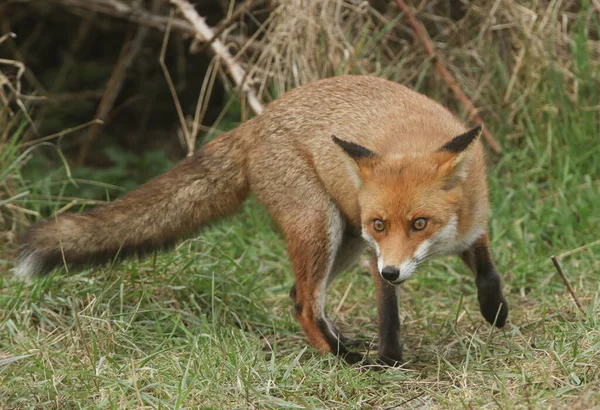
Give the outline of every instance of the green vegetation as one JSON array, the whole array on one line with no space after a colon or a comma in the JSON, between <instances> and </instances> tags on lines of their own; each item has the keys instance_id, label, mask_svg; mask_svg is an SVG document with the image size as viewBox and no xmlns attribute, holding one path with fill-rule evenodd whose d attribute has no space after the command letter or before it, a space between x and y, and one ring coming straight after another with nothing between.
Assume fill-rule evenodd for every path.
<instances>
[{"instance_id":1,"label":"green vegetation","mask_svg":"<svg viewBox=\"0 0 600 410\"><path fill-rule=\"evenodd\" d=\"M503 144L503 156L490 158L491 233L493 250L511 310L507 326L502 331L491 328L479 315L472 276L457 257L428 262L403 288L400 307L406 368L362 372L330 356L322 356L310 347L294 318L288 292L294 280L284 243L265 210L251 199L236 217L217 223L173 250L142 261L133 260L80 272L59 272L27 284L14 279L8 271L11 266L10 251L0 251L0 328L0 407L13 408L424 408L600 408L600 211L600 69L588 47L590 27L598 27L598 19L584 10L573 28L569 73L551 62L534 73L534 67L524 67L538 82L515 97L515 104L502 104L512 73L503 71L501 64L490 65L485 99L494 107L485 124ZM370 276L356 265L334 282L328 298L329 313L346 335L376 340L374 291ZM1 193L0 206L14 205L5 212L26 208L38 212L41 204L57 209L65 204L47 195L61 195L67 179L50 175L35 182L21 177L18 141L20 127L0 152L0 187L13 187ZM584 309L580 313L548 257L577 249L571 254L559 258Z\"/></svg>"}]
</instances>

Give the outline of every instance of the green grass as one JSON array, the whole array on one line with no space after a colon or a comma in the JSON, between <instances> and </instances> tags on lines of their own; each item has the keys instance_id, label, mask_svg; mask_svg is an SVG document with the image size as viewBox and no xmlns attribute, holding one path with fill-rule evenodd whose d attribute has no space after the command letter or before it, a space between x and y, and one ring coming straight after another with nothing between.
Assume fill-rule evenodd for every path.
<instances>
[{"instance_id":1,"label":"green grass","mask_svg":"<svg viewBox=\"0 0 600 410\"><path fill-rule=\"evenodd\" d=\"M490 179L492 247L511 310L508 325L502 330L492 329L479 315L472 276L456 257L427 263L402 289L401 314L406 368L362 372L330 356L319 355L308 344L293 316L288 292L294 280L284 243L264 209L251 199L238 215L213 226L175 250L144 261L128 261L104 268L57 274L26 284L15 280L8 271L0 276L0 407L21 408L419 408L600 408L600 195L600 111L581 107L600 107L599 76L576 41L574 71L579 77L579 101L567 96L565 80L559 70L548 70L536 94L525 98L513 125L504 123L510 107L501 108L486 123L504 143L504 156L491 160ZM371 278L357 265L335 282L329 294L329 313L347 335L376 338L374 291ZM576 253L559 258L585 311L580 313L548 258L582 246ZM500 135L518 129L523 139L507 141ZM502 76L497 75L498 89L502 89ZM11 266L6 258L1 266Z\"/></svg>"}]
</instances>

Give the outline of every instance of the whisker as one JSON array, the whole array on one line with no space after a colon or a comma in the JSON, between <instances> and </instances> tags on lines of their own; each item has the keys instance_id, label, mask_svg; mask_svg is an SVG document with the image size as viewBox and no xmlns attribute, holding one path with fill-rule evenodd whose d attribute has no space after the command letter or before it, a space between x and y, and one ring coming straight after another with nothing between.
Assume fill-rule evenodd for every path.
<instances>
[{"instance_id":1,"label":"whisker","mask_svg":"<svg viewBox=\"0 0 600 410\"><path fill-rule=\"evenodd\" d=\"M437 251L427 255L423 256L423 257L420 255L414 257L419 259L419 263L422 262L426 261L437 255L445 253L445 251Z\"/></svg>"}]
</instances>

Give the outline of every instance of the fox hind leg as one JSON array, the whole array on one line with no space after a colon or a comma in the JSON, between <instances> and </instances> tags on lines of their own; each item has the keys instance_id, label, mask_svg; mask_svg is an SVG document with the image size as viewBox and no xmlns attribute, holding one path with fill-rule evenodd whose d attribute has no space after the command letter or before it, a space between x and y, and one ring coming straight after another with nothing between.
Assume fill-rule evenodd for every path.
<instances>
[{"instance_id":1,"label":"fox hind leg","mask_svg":"<svg viewBox=\"0 0 600 410\"><path fill-rule=\"evenodd\" d=\"M488 235L484 234L466 251L461 254L461 258L471 269L475 274L478 297L481 312L483 316L490 324L494 324L499 328L504 326L508 315L508 305L502 293L501 286L501 280L494 263L491 253Z\"/></svg>"},{"instance_id":2,"label":"fox hind leg","mask_svg":"<svg viewBox=\"0 0 600 410\"><path fill-rule=\"evenodd\" d=\"M295 282L290 294L294 304L295 315L312 345L322 352L330 352L343 356L347 361L352 363L361 361L363 356L349 351L337 329L325 314L325 292L328 284L336 274L335 268L337 255L344 242L347 224L339 209L316 174L314 168L305 156L300 156L288 147L282 148L278 145L263 144L249 154L249 177L251 188L257 198L266 208L284 233L287 243L288 252L294 268Z\"/></svg>"}]
</instances>

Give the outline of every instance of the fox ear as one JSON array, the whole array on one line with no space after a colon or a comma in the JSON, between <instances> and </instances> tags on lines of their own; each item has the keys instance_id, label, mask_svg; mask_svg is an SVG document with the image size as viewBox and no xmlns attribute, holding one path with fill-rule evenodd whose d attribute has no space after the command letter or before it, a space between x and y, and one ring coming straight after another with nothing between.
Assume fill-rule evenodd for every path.
<instances>
[{"instance_id":1,"label":"fox ear","mask_svg":"<svg viewBox=\"0 0 600 410\"><path fill-rule=\"evenodd\" d=\"M332 135L332 139L345 153L352 161L349 161L350 169L355 178L355 182L357 186L361 185L363 180L369 177L372 173L375 160L379 158L379 155L358 144L340 139L334 135Z\"/></svg>"},{"instance_id":2,"label":"fox ear","mask_svg":"<svg viewBox=\"0 0 600 410\"><path fill-rule=\"evenodd\" d=\"M454 138L441 147L439 151L454 153L458 154L467 150L475 140L479 138L482 133L483 129L483 125L481 122L480 124L468 131Z\"/></svg>"},{"instance_id":3,"label":"fox ear","mask_svg":"<svg viewBox=\"0 0 600 410\"><path fill-rule=\"evenodd\" d=\"M340 139L334 135L332 135L333 141L344 150L344 152L354 160L358 162L359 160L371 158L378 156L371 151L364 147L358 144Z\"/></svg>"},{"instance_id":4,"label":"fox ear","mask_svg":"<svg viewBox=\"0 0 600 410\"><path fill-rule=\"evenodd\" d=\"M477 144L473 143L481 136L484 124L480 124L470 130L454 138L445 144L437 151L438 159L439 171L446 179L447 183L446 188L451 189L466 178L469 164L473 154L474 148Z\"/></svg>"}]
</instances>

